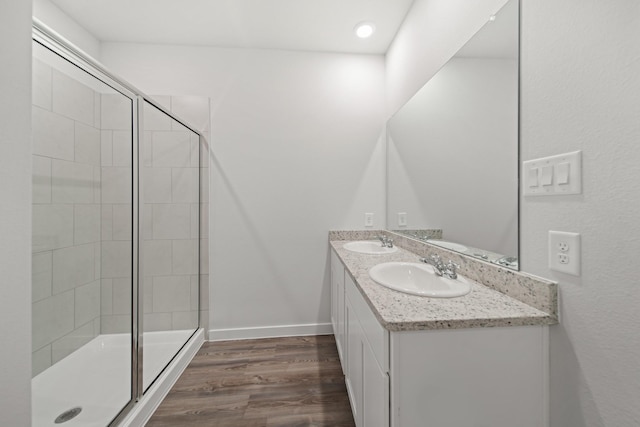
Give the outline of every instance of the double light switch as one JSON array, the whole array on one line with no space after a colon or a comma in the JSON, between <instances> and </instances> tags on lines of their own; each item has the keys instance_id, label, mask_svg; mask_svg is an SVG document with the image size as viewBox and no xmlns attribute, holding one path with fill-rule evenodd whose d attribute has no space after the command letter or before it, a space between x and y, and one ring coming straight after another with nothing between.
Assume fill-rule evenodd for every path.
<instances>
[{"instance_id":1,"label":"double light switch","mask_svg":"<svg viewBox=\"0 0 640 427\"><path fill-rule=\"evenodd\" d=\"M570 194L579 194L582 192L581 179L581 150L576 152L536 159L523 162L523 167L522 171L523 177L523 192L524 196Z\"/></svg>"}]
</instances>

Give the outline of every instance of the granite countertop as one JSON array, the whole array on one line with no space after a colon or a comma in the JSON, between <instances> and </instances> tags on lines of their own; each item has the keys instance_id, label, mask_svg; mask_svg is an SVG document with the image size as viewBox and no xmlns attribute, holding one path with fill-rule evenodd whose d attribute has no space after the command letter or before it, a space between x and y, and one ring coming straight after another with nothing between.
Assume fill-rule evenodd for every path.
<instances>
[{"instance_id":1,"label":"granite countertop","mask_svg":"<svg viewBox=\"0 0 640 427\"><path fill-rule=\"evenodd\" d=\"M408 262L417 262L419 256L400 247L396 253L381 255L369 255L352 252L342 248L348 241L331 240L330 244L344 264L347 272L353 277L357 287L382 325L389 331L410 331L432 329L444 329L511 326L544 325L557 323L557 319L552 315L535 308L495 290L471 280L472 285L471 292L465 296L454 298L433 298L411 295L389 289L374 282L368 275L368 270L376 264L395 261Z\"/></svg>"}]
</instances>

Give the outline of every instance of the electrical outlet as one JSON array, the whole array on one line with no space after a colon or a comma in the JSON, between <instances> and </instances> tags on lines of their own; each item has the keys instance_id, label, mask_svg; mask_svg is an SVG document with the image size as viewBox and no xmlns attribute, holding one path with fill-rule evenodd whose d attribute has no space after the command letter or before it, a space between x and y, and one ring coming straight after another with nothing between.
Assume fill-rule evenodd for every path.
<instances>
[{"instance_id":1,"label":"electrical outlet","mask_svg":"<svg viewBox=\"0 0 640 427\"><path fill-rule=\"evenodd\" d=\"M553 270L577 276L580 276L580 234L576 233L555 231L549 231L548 250L548 256L549 268Z\"/></svg>"},{"instance_id":2,"label":"electrical outlet","mask_svg":"<svg viewBox=\"0 0 640 427\"><path fill-rule=\"evenodd\" d=\"M373 213L365 213L365 221L364 226L367 227L373 227L374 222L373 221Z\"/></svg>"},{"instance_id":3,"label":"electrical outlet","mask_svg":"<svg viewBox=\"0 0 640 427\"><path fill-rule=\"evenodd\" d=\"M406 212L399 212L398 215L398 226L401 227L406 227L407 225L407 216Z\"/></svg>"}]
</instances>

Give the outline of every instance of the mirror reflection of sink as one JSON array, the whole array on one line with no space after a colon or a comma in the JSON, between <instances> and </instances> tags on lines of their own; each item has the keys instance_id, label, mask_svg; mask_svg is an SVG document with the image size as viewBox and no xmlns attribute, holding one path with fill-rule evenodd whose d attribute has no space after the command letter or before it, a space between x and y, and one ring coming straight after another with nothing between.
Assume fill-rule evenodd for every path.
<instances>
[{"instance_id":1,"label":"mirror reflection of sink","mask_svg":"<svg viewBox=\"0 0 640 427\"><path fill-rule=\"evenodd\" d=\"M439 240L431 239L428 242L442 247L448 249L459 252L464 252L468 250L466 246L456 243L443 240Z\"/></svg>"},{"instance_id":2,"label":"mirror reflection of sink","mask_svg":"<svg viewBox=\"0 0 640 427\"><path fill-rule=\"evenodd\" d=\"M388 254L393 253L397 251L397 247L383 247L380 242L376 241L355 241L353 242L346 243L343 247L348 250L354 252L365 254Z\"/></svg>"},{"instance_id":3,"label":"mirror reflection of sink","mask_svg":"<svg viewBox=\"0 0 640 427\"><path fill-rule=\"evenodd\" d=\"M441 298L449 298L463 296L470 292L471 288L470 282L458 275L456 280L445 277L441 277L436 275L432 266L421 263L397 262L380 263L369 270L369 276L377 283L388 288L405 293L422 296Z\"/></svg>"}]
</instances>

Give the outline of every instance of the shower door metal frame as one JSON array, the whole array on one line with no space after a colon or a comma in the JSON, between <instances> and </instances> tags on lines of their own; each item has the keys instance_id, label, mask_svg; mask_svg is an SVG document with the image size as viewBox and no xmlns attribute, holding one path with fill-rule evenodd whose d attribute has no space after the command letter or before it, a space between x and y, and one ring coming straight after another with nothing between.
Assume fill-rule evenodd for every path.
<instances>
[{"instance_id":1,"label":"shower door metal frame","mask_svg":"<svg viewBox=\"0 0 640 427\"><path fill-rule=\"evenodd\" d=\"M197 135L199 139L198 156L198 252L198 292L197 327L178 352L191 340L201 326L200 312L201 304L200 256L201 186L201 152L202 134L184 121L146 95L134 86L111 73L102 65L37 19L33 18L32 36L33 40L129 99L132 104L132 201L132 274L131 377L130 399L108 426L114 426L124 420L144 394L143 375L143 301L140 297L143 280L143 248L140 224L144 202L139 198L143 193L143 182L140 178L140 173L143 167L143 157L141 153L144 129L143 124L143 105L146 101ZM169 362L173 361L175 354Z\"/></svg>"}]
</instances>

